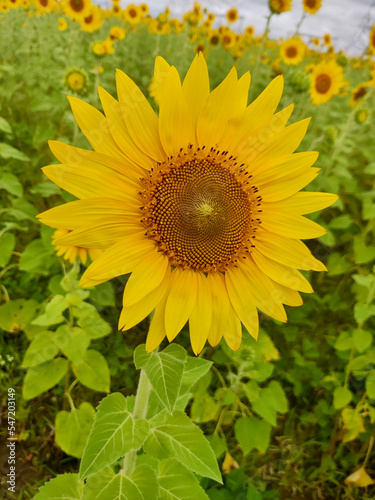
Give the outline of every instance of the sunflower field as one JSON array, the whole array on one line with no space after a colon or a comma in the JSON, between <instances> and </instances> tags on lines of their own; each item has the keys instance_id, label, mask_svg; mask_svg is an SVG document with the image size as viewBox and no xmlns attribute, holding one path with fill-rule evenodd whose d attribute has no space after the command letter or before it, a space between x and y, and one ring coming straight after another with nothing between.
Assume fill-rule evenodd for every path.
<instances>
[{"instance_id":1,"label":"sunflower field","mask_svg":"<svg viewBox=\"0 0 375 500\"><path fill-rule=\"evenodd\" d=\"M354 56L335 49L330 33L319 39L303 36L303 20L319 11L323 0L300 0L304 13L291 38L276 40L268 32L274 18L293 8L292 0L269 0L265 33L259 33L256 27L236 28L240 14L233 6L221 20L197 3L178 20L168 8L155 18L146 3L126 5L113 0L110 7L95 5L89 0L0 0L0 383L0 498L47 500L331 500L375 498L375 187L374 95L375 77L375 26L369 29L367 49Z\"/></svg>"}]
</instances>

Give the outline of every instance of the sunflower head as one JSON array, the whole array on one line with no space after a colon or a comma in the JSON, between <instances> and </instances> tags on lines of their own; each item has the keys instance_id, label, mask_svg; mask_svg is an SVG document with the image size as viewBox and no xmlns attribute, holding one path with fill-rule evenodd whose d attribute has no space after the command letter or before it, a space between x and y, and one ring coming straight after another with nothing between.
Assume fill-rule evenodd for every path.
<instances>
[{"instance_id":1,"label":"sunflower head","mask_svg":"<svg viewBox=\"0 0 375 500\"><path fill-rule=\"evenodd\" d=\"M369 121L369 112L368 108L363 107L359 109L358 109L355 114L355 119L357 123L361 125Z\"/></svg>"},{"instance_id":2,"label":"sunflower head","mask_svg":"<svg viewBox=\"0 0 375 500\"><path fill-rule=\"evenodd\" d=\"M351 96L349 100L349 103L354 107L358 106L368 94L369 90L373 87L375 82L371 80L372 81L365 82L358 85L351 91Z\"/></svg>"},{"instance_id":3,"label":"sunflower head","mask_svg":"<svg viewBox=\"0 0 375 500\"><path fill-rule=\"evenodd\" d=\"M269 7L272 13L276 14L280 14L284 12L290 11L292 7L292 0L269 0Z\"/></svg>"},{"instance_id":4,"label":"sunflower head","mask_svg":"<svg viewBox=\"0 0 375 500\"><path fill-rule=\"evenodd\" d=\"M300 38L294 37L287 40L281 44L280 49L280 55L281 59L285 64L290 65L296 65L302 62L304 58L307 48L303 41Z\"/></svg>"},{"instance_id":5,"label":"sunflower head","mask_svg":"<svg viewBox=\"0 0 375 500\"><path fill-rule=\"evenodd\" d=\"M198 52L182 83L176 68L160 58L157 71L165 73L157 89L159 112L158 116L134 82L123 72L117 71L118 101L102 88L98 88L104 114L78 98L70 98L74 116L94 150L88 151L52 140L51 148L62 164L45 167L44 172L53 181L79 199L38 215L42 222L56 228L66 227L67 233L54 239L54 245L102 249L103 253L88 267L81 280L82 286L94 286L117 276L130 274L124 293L119 329L128 330L154 311L146 346L150 352L166 337L172 341L188 321L193 352L200 353L207 340L214 347L223 337L233 350L241 344L242 324L255 339L258 334L258 310L283 323L287 319L283 304L294 306L303 304L298 291L312 293L311 286L298 270L325 270L300 239L319 237L326 231L303 215L331 205L337 197L326 193L298 192L317 176L317 169L311 167L318 157L315 152L295 153L307 130L309 119L287 126L293 105L275 113L283 91L283 77L276 77L256 100L248 106L249 73L238 79L235 67L214 90L210 91L208 69L203 55Z\"/></svg>"},{"instance_id":6,"label":"sunflower head","mask_svg":"<svg viewBox=\"0 0 375 500\"><path fill-rule=\"evenodd\" d=\"M126 30L118 26L113 26L110 31L108 38L113 42L124 39L126 36Z\"/></svg>"},{"instance_id":7,"label":"sunflower head","mask_svg":"<svg viewBox=\"0 0 375 500\"><path fill-rule=\"evenodd\" d=\"M320 9L322 4L322 0L303 0L303 9L310 14L314 14Z\"/></svg>"},{"instance_id":8,"label":"sunflower head","mask_svg":"<svg viewBox=\"0 0 375 500\"><path fill-rule=\"evenodd\" d=\"M339 94L341 90L346 83L344 77L343 68L334 61L327 62L323 62L318 64L313 67L310 73L310 95L313 104L318 105L326 103L335 95Z\"/></svg>"},{"instance_id":9,"label":"sunflower head","mask_svg":"<svg viewBox=\"0 0 375 500\"><path fill-rule=\"evenodd\" d=\"M226 18L229 23L233 23L238 20L239 16L238 14L238 10L236 8L232 8L228 10L226 14Z\"/></svg>"},{"instance_id":10,"label":"sunflower head","mask_svg":"<svg viewBox=\"0 0 375 500\"><path fill-rule=\"evenodd\" d=\"M63 31L62 32L66 30L68 26L66 19L62 18L59 18L58 23L58 27L59 31Z\"/></svg>"},{"instance_id":11,"label":"sunflower head","mask_svg":"<svg viewBox=\"0 0 375 500\"><path fill-rule=\"evenodd\" d=\"M83 95L87 92L88 80L88 76L85 71L78 68L71 68L66 72L64 79L66 87L71 91L77 94Z\"/></svg>"},{"instance_id":12,"label":"sunflower head","mask_svg":"<svg viewBox=\"0 0 375 500\"><path fill-rule=\"evenodd\" d=\"M124 17L125 21L132 25L136 25L137 24L142 20L143 14L143 13L142 9L134 4L129 4L124 11Z\"/></svg>"},{"instance_id":13,"label":"sunflower head","mask_svg":"<svg viewBox=\"0 0 375 500\"><path fill-rule=\"evenodd\" d=\"M64 13L69 17L75 21L79 22L83 21L85 17L89 16L92 5L90 0L63 0Z\"/></svg>"}]
</instances>

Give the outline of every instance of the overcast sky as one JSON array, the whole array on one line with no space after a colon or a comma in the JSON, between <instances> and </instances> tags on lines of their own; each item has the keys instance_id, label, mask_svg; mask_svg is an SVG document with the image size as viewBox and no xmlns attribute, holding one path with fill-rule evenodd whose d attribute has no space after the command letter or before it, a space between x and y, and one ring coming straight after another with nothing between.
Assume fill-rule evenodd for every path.
<instances>
[{"instance_id":1,"label":"overcast sky","mask_svg":"<svg viewBox=\"0 0 375 500\"><path fill-rule=\"evenodd\" d=\"M354 54L362 52L368 44L368 35L371 24L375 24L375 0L323 0L321 9L314 15L307 15L301 27L302 34L313 36L322 36L326 33L331 33L336 49L343 49ZM230 1L220 0L209 1L201 0L201 5L218 16L225 16L225 12L231 7L236 7L239 11L241 18L234 26L238 25L238 30L248 25L253 25L258 35L263 33L265 25L265 19L268 13L268 0L234 0ZM282 37L286 38L292 35L302 14L302 0L293 0L293 10L273 17L271 23L271 36L277 38ZM148 4L153 15L157 14L163 11L168 4L173 14L179 17L193 6L193 0L148 0ZM137 4L142 1L130 0ZM126 5L123 0L121 4Z\"/></svg>"}]
</instances>

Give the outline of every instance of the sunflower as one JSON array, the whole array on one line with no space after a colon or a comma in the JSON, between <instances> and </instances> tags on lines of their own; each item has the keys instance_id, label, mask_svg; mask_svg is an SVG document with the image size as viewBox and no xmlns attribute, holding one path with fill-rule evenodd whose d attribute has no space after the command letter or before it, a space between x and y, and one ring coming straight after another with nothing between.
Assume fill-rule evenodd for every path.
<instances>
[{"instance_id":1,"label":"sunflower","mask_svg":"<svg viewBox=\"0 0 375 500\"><path fill-rule=\"evenodd\" d=\"M228 10L226 14L226 18L229 23L232 23L238 20L239 16L238 15L238 11L236 8L232 8Z\"/></svg>"},{"instance_id":2,"label":"sunflower","mask_svg":"<svg viewBox=\"0 0 375 500\"><path fill-rule=\"evenodd\" d=\"M194 47L194 52L197 53L202 52L203 55L207 54L206 53L206 47L204 43L204 42L200 41L202 42L198 42Z\"/></svg>"},{"instance_id":3,"label":"sunflower","mask_svg":"<svg viewBox=\"0 0 375 500\"><path fill-rule=\"evenodd\" d=\"M211 46L215 46L218 45L221 39L219 32L216 30L211 30L208 35L208 40Z\"/></svg>"},{"instance_id":4,"label":"sunflower","mask_svg":"<svg viewBox=\"0 0 375 500\"><path fill-rule=\"evenodd\" d=\"M375 54L375 25L372 25L369 36L369 47L372 54Z\"/></svg>"},{"instance_id":5,"label":"sunflower","mask_svg":"<svg viewBox=\"0 0 375 500\"><path fill-rule=\"evenodd\" d=\"M279 14L284 13L282 12L290 11L292 7L292 0L269 0L269 7L272 13Z\"/></svg>"},{"instance_id":6,"label":"sunflower","mask_svg":"<svg viewBox=\"0 0 375 500\"><path fill-rule=\"evenodd\" d=\"M254 36L255 30L253 26L247 26L245 29L245 34L248 38L252 38Z\"/></svg>"},{"instance_id":7,"label":"sunflower","mask_svg":"<svg viewBox=\"0 0 375 500\"><path fill-rule=\"evenodd\" d=\"M124 39L126 36L126 30L118 26L113 26L110 31L108 38L113 42Z\"/></svg>"},{"instance_id":8,"label":"sunflower","mask_svg":"<svg viewBox=\"0 0 375 500\"><path fill-rule=\"evenodd\" d=\"M310 14L314 14L320 9L322 4L322 0L303 0L303 9Z\"/></svg>"},{"instance_id":9,"label":"sunflower","mask_svg":"<svg viewBox=\"0 0 375 500\"><path fill-rule=\"evenodd\" d=\"M228 28L221 36L221 41L224 47L226 48L230 48L234 46L235 44L236 39L235 38L235 34L229 29Z\"/></svg>"},{"instance_id":10,"label":"sunflower","mask_svg":"<svg viewBox=\"0 0 375 500\"><path fill-rule=\"evenodd\" d=\"M149 15L149 8L148 4L144 3L143 3L139 5L139 8L143 16L147 15L148 13Z\"/></svg>"},{"instance_id":11,"label":"sunflower","mask_svg":"<svg viewBox=\"0 0 375 500\"><path fill-rule=\"evenodd\" d=\"M74 92L78 94L84 94L87 92L87 88L88 78L86 73L80 69L76 68L72 68L66 73L65 78L65 84L67 88Z\"/></svg>"},{"instance_id":12,"label":"sunflower","mask_svg":"<svg viewBox=\"0 0 375 500\"><path fill-rule=\"evenodd\" d=\"M72 263L79 257L83 265L85 265L87 261L87 256L89 255L92 261L93 261L104 252L100 249L94 249L92 248L88 249L80 247L74 246L65 246L57 244L56 240L68 234L71 231L64 229L59 228L55 231L52 237L52 243L55 247L56 252L57 256L61 256Z\"/></svg>"},{"instance_id":13,"label":"sunflower","mask_svg":"<svg viewBox=\"0 0 375 500\"><path fill-rule=\"evenodd\" d=\"M323 37L323 42L325 46L331 46L332 40L331 35L327 33Z\"/></svg>"},{"instance_id":14,"label":"sunflower","mask_svg":"<svg viewBox=\"0 0 375 500\"><path fill-rule=\"evenodd\" d=\"M81 30L85 32L92 33L96 31L101 27L103 22L101 9L96 6L92 5L92 6L87 16L82 19L81 24Z\"/></svg>"},{"instance_id":15,"label":"sunflower","mask_svg":"<svg viewBox=\"0 0 375 500\"><path fill-rule=\"evenodd\" d=\"M370 81L365 82L358 85L351 91L351 96L349 100L349 103L354 107L358 106L358 104L362 102L362 101L368 93L368 88L370 87L374 87L374 81L370 80Z\"/></svg>"},{"instance_id":16,"label":"sunflower","mask_svg":"<svg viewBox=\"0 0 375 500\"><path fill-rule=\"evenodd\" d=\"M313 104L318 105L328 102L334 95L338 94L345 83L344 78L343 68L334 61L320 63L314 66L310 74L310 95Z\"/></svg>"},{"instance_id":17,"label":"sunflower","mask_svg":"<svg viewBox=\"0 0 375 500\"><path fill-rule=\"evenodd\" d=\"M258 98L248 106L249 72L239 79L234 67L223 82L210 92L207 65L201 53L195 56L182 85L176 68L171 66L159 94L160 110L158 117L134 82L122 70L117 72L118 101L100 87L99 94L105 115L87 103L76 98L69 98L75 118L95 151L88 151L55 141L50 142L51 151L63 163L43 168L48 178L80 199L46 211L38 216L42 222L52 227L66 227L69 233L55 240L57 245L104 249L104 253L92 263L81 278L81 286L94 286L120 275L131 273L125 288L119 326L122 331L130 329L154 310L146 345L148 352L156 348L165 337L172 341L188 320L193 351L199 353L207 341L215 347L223 336L231 349L238 349L241 342L241 322L255 339L258 334L258 309L283 323L287 319L283 304L297 306L303 303L298 291L312 293L312 287L297 269L322 271L326 269L299 239L319 237L326 232L322 227L303 216L332 204L338 197L325 193L298 192L317 176L318 169L311 167L319 155L313 151L294 153L306 133L309 118L286 127L293 108L292 104L274 115L284 89L282 76L275 78Z\"/></svg>"},{"instance_id":18,"label":"sunflower","mask_svg":"<svg viewBox=\"0 0 375 500\"><path fill-rule=\"evenodd\" d=\"M302 40L298 38L294 37L287 40L280 45L280 56L283 62L288 65L296 65L303 61L306 50L306 46Z\"/></svg>"},{"instance_id":19,"label":"sunflower","mask_svg":"<svg viewBox=\"0 0 375 500\"><path fill-rule=\"evenodd\" d=\"M129 23L134 25L139 23L141 21L143 14L143 12L141 8L133 4L129 4L124 11L124 19Z\"/></svg>"},{"instance_id":20,"label":"sunflower","mask_svg":"<svg viewBox=\"0 0 375 500\"><path fill-rule=\"evenodd\" d=\"M107 40L97 42L93 44L92 49L93 53L98 56L103 56L107 54L111 54L114 53L113 41L107 39Z\"/></svg>"},{"instance_id":21,"label":"sunflower","mask_svg":"<svg viewBox=\"0 0 375 500\"><path fill-rule=\"evenodd\" d=\"M63 18L59 18L58 21L58 30L62 32L66 30L68 26L67 21Z\"/></svg>"},{"instance_id":22,"label":"sunflower","mask_svg":"<svg viewBox=\"0 0 375 500\"><path fill-rule=\"evenodd\" d=\"M42 13L48 13L52 12L57 9L57 4L55 0L34 0L34 3L36 10Z\"/></svg>"},{"instance_id":23,"label":"sunflower","mask_svg":"<svg viewBox=\"0 0 375 500\"><path fill-rule=\"evenodd\" d=\"M84 18L90 15L91 7L92 7L91 0L64 0L63 4L64 8L64 13L73 20L80 22L84 20Z\"/></svg>"}]
</instances>

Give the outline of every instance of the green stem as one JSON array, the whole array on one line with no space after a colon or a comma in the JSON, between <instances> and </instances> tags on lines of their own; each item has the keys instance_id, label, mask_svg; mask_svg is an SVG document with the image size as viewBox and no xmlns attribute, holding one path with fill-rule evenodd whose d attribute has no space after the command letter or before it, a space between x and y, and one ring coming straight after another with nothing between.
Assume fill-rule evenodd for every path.
<instances>
[{"instance_id":1,"label":"green stem","mask_svg":"<svg viewBox=\"0 0 375 500\"><path fill-rule=\"evenodd\" d=\"M142 419L146 417L148 407L148 403L151 390L151 385L147 376L143 369L141 371L135 401L134 409L133 414L134 419ZM134 471L137 455L137 450L131 450L126 454L124 458L123 472L125 475L129 475Z\"/></svg>"},{"instance_id":2,"label":"green stem","mask_svg":"<svg viewBox=\"0 0 375 500\"><path fill-rule=\"evenodd\" d=\"M302 15L297 25L295 35L293 36L298 36L300 33L300 31L299 31L303 21L304 21L304 20L306 16L306 11L303 11Z\"/></svg>"},{"instance_id":3,"label":"green stem","mask_svg":"<svg viewBox=\"0 0 375 500\"><path fill-rule=\"evenodd\" d=\"M369 459L374 443L374 436L371 436L369 443L368 449L366 455L366 456L362 465L362 466L364 469Z\"/></svg>"}]
</instances>

